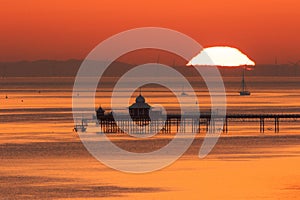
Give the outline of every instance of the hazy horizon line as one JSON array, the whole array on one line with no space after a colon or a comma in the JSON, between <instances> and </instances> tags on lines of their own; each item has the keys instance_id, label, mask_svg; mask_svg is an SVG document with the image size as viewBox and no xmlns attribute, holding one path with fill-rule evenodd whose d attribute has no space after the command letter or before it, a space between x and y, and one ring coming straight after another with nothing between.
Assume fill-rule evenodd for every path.
<instances>
[{"instance_id":1,"label":"hazy horizon line","mask_svg":"<svg viewBox=\"0 0 300 200\"><path fill-rule=\"evenodd\" d=\"M52 59L42 58L44 59L39 59L29 60L31 59L25 60L14 60L4 61L0 61L0 63L13 63L32 62L32 63L37 62L61 62L76 61L81 62L85 60L85 59L74 58L64 59ZM257 63L254 65L290 65L295 66L291 63ZM136 65L136 63L132 63L128 62L115 60L114 62L117 62L132 65ZM104 61L96 61L99 62L106 62Z\"/></svg>"}]
</instances>

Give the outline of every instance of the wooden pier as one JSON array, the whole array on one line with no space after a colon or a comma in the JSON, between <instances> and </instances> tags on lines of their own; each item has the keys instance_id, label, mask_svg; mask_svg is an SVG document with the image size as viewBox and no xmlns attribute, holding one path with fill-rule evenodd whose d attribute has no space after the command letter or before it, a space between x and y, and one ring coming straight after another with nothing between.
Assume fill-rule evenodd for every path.
<instances>
[{"instance_id":1,"label":"wooden pier","mask_svg":"<svg viewBox=\"0 0 300 200\"><path fill-rule=\"evenodd\" d=\"M300 122L300 114L227 114L226 117L224 125L225 127L225 131L227 134L228 130L228 122L230 121L235 122L233 121L250 122L259 122L259 124L260 130L259 128L260 133L264 133L265 131L265 122L273 122L274 124L274 131L275 133L279 133L280 129L280 122Z\"/></svg>"},{"instance_id":2,"label":"wooden pier","mask_svg":"<svg viewBox=\"0 0 300 200\"><path fill-rule=\"evenodd\" d=\"M203 129L206 133L210 131L213 133L217 131L220 132L228 133L230 129L230 125L239 122L243 123L254 122L259 124L259 132L264 134L265 130L265 123L273 123L275 133L280 133L280 124L288 122L299 122L300 126L300 114L228 114L224 117L218 116L214 116L212 120L211 114L203 114L196 118L194 115L184 115L183 117L179 114L172 114L168 115L164 118L158 116L151 120L149 116L141 116L129 119L125 116L118 116L116 121L112 114L106 114L100 117L96 117L92 120L82 119L78 124L80 130L86 130L89 122L97 120L97 126L99 126L104 133L123 133L123 129L131 131L138 132L147 134L154 130L159 130L158 133L175 133L179 132L186 133L200 133ZM223 125L222 129L216 130L216 123L222 123ZM151 122L152 126L148 126ZM133 125L132 120L134 123Z\"/></svg>"}]
</instances>

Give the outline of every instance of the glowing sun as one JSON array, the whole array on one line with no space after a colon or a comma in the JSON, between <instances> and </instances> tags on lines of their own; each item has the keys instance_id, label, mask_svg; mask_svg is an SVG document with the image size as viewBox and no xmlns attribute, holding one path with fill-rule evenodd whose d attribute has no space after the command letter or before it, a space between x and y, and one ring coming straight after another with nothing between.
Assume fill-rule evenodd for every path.
<instances>
[{"instance_id":1,"label":"glowing sun","mask_svg":"<svg viewBox=\"0 0 300 200\"><path fill-rule=\"evenodd\" d=\"M237 49L235 48L223 46L215 46L217 47L213 47L205 48L197 55L191 59L187 65L190 66L190 65L197 66L215 66L234 67L249 65L247 66L253 66L256 64L243 53Z\"/></svg>"}]
</instances>

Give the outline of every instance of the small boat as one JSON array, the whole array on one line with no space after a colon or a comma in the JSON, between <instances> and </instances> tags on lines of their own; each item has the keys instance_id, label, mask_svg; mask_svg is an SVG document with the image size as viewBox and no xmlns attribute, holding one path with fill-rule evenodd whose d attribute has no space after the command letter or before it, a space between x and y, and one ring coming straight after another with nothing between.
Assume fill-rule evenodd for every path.
<instances>
[{"instance_id":1,"label":"small boat","mask_svg":"<svg viewBox=\"0 0 300 200\"><path fill-rule=\"evenodd\" d=\"M181 96L188 96L188 94L183 91L181 94Z\"/></svg>"},{"instance_id":2,"label":"small boat","mask_svg":"<svg viewBox=\"0 0 300 200\"><path fill-rule=\"evenodd\" d=\"M250 96L251 95L250 91L240 91L240 96Z\"/></svg>"},{"instance_id":3,"label":"small boat","mask_svg":"<svg viewBox=\"0 0 300 200\"><path fill-rule=\"evenodd\" d=\"M251 92L246 89L245 76L245 67L243 67L242 80L241 86L242 90L239 92L240 96L250 96L251 94Z\"/></svg>"},{"instance_id":4,"label":"small boat","mask_svg":"<svg viewBox=\"0 0 300 200\"><path fill-rule=\"evenodd\" d=\"M81 124L76 124L73 129L73 131L78 132L86 132L87 128L87 123L85 119L81 119Z\"/></svg>"},{"instance_id":5,"label":"small boat","mask_svg":"<svg viewBox=\"0 0 300 200\"><path fill-rule=\"evenodd\" d=\"M188 94L184 92L184 88L182 87L181 97L182 96L188 96Z\"/></svg>"}]
</instances>

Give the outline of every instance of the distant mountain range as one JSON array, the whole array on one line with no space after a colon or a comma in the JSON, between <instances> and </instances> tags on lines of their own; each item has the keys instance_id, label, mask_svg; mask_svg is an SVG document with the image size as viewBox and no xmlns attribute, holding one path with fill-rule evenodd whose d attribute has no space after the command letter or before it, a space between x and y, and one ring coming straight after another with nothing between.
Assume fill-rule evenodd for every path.
<instances>
[{"instance_id":1,"label":"distant mountain range","mask_svg":"<svg viewBox=\"0 0 300 200\"><path fill-rule=\"evenodd\" d=\"M0 76L3 77L72 77L76 76L78 70L83 60L70 59L70 60L61 61L51 60L26 61L12 62L0 62ZM296 65L265 65L256 65L254 70L247 72L247 76L275 76L296 77L300 77L300 66ZM133 67L133 65L127 63L121 62L115 62L110 66L110 70L105 73L105 76L110 77L121 75L129 69ZM221 74L226 77L234 77L241 76L241 69L236 69L220 68ZM184 73L187 76L194 77L196 73L191 67L181 66L172 66L177 70ZM98 63L101 65L101 62Z\"/></svg>"}]
</instances>

